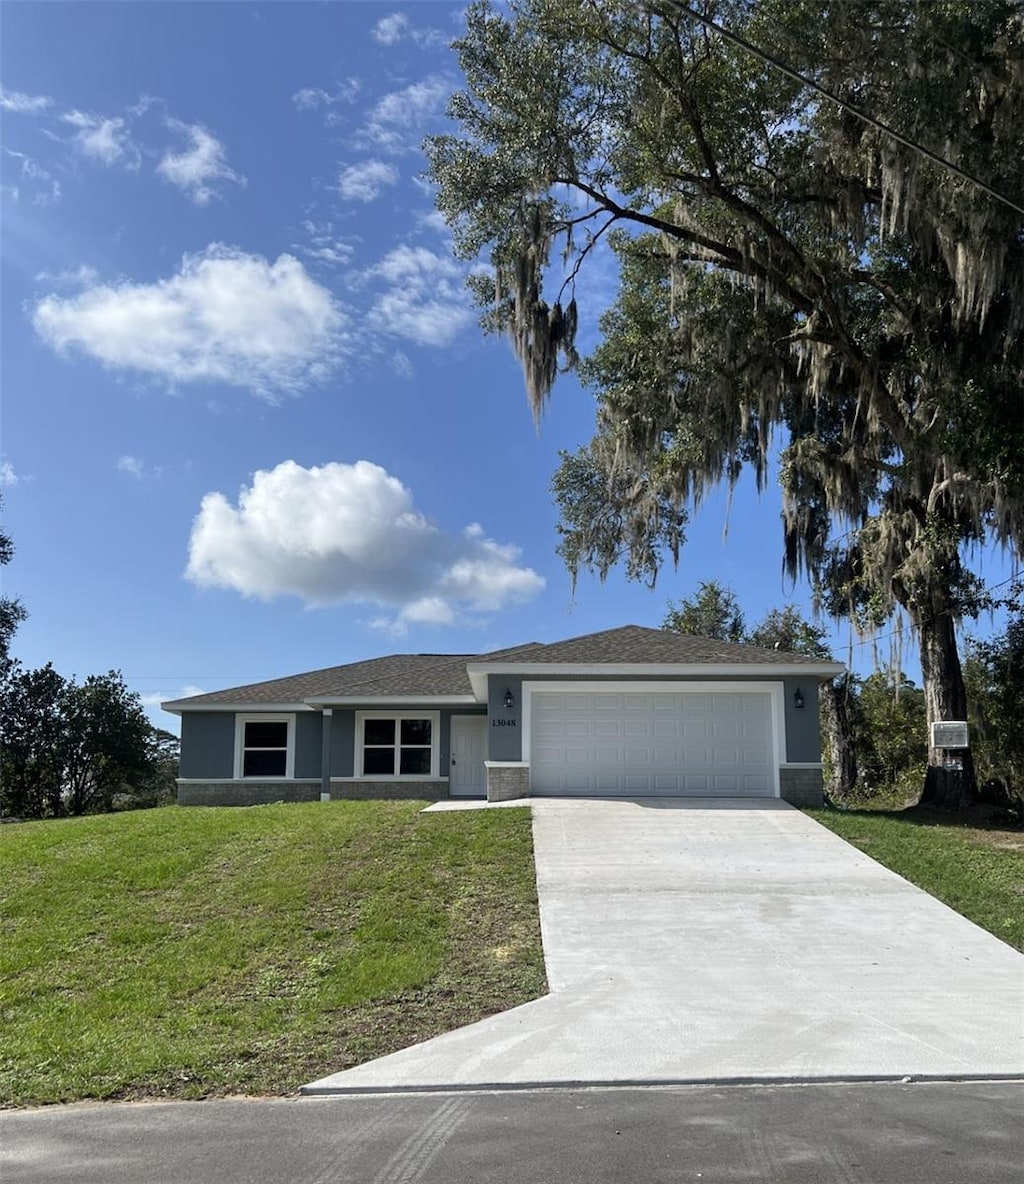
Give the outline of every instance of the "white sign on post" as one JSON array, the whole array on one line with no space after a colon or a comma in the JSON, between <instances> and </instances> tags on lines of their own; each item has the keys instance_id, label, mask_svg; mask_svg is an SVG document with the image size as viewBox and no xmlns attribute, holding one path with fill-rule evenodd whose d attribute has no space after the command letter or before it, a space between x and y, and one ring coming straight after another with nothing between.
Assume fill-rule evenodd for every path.
<instances>
[{"instance_id":1,"label":"white sign on post","mask_svg":"<svg viewBox=\"0 0 1024 1184\"><path fill-rule=\"evenodd\" d=\"M931 747L938 749L965 749L969 747L968 726L967 721L936 721L931 724Z\"/></svg>"}]
</instances>

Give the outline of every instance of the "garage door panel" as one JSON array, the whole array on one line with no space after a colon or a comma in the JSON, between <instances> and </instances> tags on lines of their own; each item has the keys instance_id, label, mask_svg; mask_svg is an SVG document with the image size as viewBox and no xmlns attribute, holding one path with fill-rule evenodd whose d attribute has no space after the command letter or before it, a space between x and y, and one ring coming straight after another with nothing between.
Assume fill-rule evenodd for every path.
<instances>
[{"instance_id":1,"label":"garage door panel","mask_svg":"<svg viewBox=\"0 0 1024 1184\"><path fill-rule=\"evenodd\" d=\"M583 696L589 703L589 709L600 713L621 715L624 709L623 695L610 693L593 696Z\"/></svg>"},{"instance_id":2,"label":"garage door panel","mask_svg":"<svg viewBox=\"0 0 1024 1184\"><path fill-rule=\"evenodd\" d=\"M693 794L768 796L773 792L773 742L771 700L768 693L714 692L534 692L531 697L531 784L534 793L622 796Z\"/></svg>"},{"instance_id":3,"label":"garage door panel","mask_svg":"<svg viewBox=\"0 0 1024 1184\"><path fill-rule=\"evenodd\" d=\"M648 720L632 719L628 719L624 722L623 729L623 734L629 740L651 736L653 730L652 721Z\"/></svg>"},{"instance_id":4,"label":"garage door panel","mask_svg":"<svg viewBox=\"0 0 1024 1184\"><path fill-rule=\"evenodd\" d=\"M621 745L598 744L592 750L593 759L587 763L598 769L619 767L623 761L623 751Z\"/></svg>"},{"instance_id":5,"label":"garage door panel","mask_svg":"<svg viewBox=\"0 0 1024 1184\"><path fill-rule=\"evenodd\" d=\"M618 709L627 715L646 714L651 711L651 696L647 694L630 694L618 696L619 704Z\"/></svg>"},{"instance_id":6,"label":"garage door panel","mask_svg":"<svg viewBox=\"0 0 1024 1184\"><path fill-rule=\"evenodd\" d=\"M646 795L652 792L651 778L647 775L635 773L625 776L623 788L627 794L635 794Z\"/></svg>"},{"instance_id":7,"label":"garage door panel","mask_svg":"<svg viewBox=\"0 0 1024 1184\"><path fill-rule=\"evenodd\" d=\"M624 742L620 749L623 755L623 760L628 764L634 761L640 761L646 763L650 763L653 747L648 743L638 743L634 741Z\"/></svg>"},{"instance_id":8,"label":"garage door panel","mask_svg":"<svg viewBox=\"0 0 1024 1184\"><path fill-rule=\"evenodd\" d=\"M565 733L565 721L540 720L534 726L534 735L538 741L543 741L549 738L557 740L562 739Z\"/></svg>"}]
</instances>

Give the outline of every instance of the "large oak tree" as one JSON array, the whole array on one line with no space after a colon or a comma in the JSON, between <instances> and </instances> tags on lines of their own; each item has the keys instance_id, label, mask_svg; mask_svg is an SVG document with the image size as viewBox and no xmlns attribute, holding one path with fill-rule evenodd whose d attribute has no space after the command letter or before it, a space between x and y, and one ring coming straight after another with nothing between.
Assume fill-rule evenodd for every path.
<instances>
[{"instance_id":1,"label":"large oak tree","mask_svg":"<svg viewBox=\"0 0 1024 1184\"><path fill-rule=\"evenodd\" d=\"M783 561L791 575L809 573L829 610L878 623L902 608L919 639L928 719L967 718L955 623L979 606L981 584L967 566L972 551L993 541L1019 551L1024 534L1024 235L1024 12L1007 0L700 0L691 7L668 0L515 0L505 8L475 4L457 49L466 85L451 101L458 132L428 142L429 168L461 255L492 265L473 280L487 328L510 334L538 415L562 367L577 367L598 398L595 438L572 462L584 487L606 487L615 511L602 515L563 519L563 551L573 564L604 570L620 555L653 572L661 560L666 502L684 511L749 467L763 487L777 469L782 491ZM602 322L602 343L582 362L576 352L577 294L585 301L588 270L609 249L618 264L621 292ZM929 775L932 792L961 802L973 783L970 763L960 779Z\"/></svg>"}]
</instances>

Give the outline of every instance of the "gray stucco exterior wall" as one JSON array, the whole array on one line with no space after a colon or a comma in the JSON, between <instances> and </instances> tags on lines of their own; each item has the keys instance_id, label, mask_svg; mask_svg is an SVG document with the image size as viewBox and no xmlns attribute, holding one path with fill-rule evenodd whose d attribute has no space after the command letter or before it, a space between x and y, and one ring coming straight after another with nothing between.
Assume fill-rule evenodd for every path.
<instances>
[{"instance_id":1,"label":"gray stucco exterior wall","mask_svg":"<svg viewBox=\"0 0 1024 1184\"><path fill-rule=\"evenodd\" d=\"M295 779L319 778L321 774L322 754L322 729L323 719L320 712L307 711L296 713L295 724L296 733L295 742L294 775Z\"/></svg>"},{"instance_id":2,"label":"gray stucco exterior wall","mask_svg":"<svg viewBox=\"0 0 1024 1184\"><path fill-rule=\"evenodd\" d=\"M786 758L789 763L813 763L821 760L821 755L818 688L820 681L816 678L786 677L784 681L784 691L787 750ZM797 690L801 691L805 706L798 710L794 704L794 697Z\"/></svg>"},{"instance_id":3,"label":"gray stucco exterior wall","mask_svg":"<svg viewBox=\"0 0 1024 1184\"><path fill-rule=\"evenodd\" d=\"M180 777L184 779L203 779L218 780L234 778L236 727L237 712L182 712ZM321 750L322 718L319 712L304 711L295 713L294 779L318 778L321 771ZM258 713L247 712L242 714L250 715Z\"/></svg>"},{"instance_id":4,"label":"gray stucco exterior wall","mask_svg":"<svg viewBox=\"0 0 1024 1184\"><path fill-rule=\"evenodd\" d=\"M442 777L450 776L451 726L451 709L443 709L440 714L440 728L438 740L438 774Z\"/></svg>"},{"instance_id":5,"label":"gray stucco exterior wall","mask_svg":"<svg viewBox=\"0 0 1024 1184\"><path fill-rule=\"evenodd\" d=\"M184 712L182 716L181 739L180 778L232 779L234 773L235 714L230 712Z\"/></svg>"},{"instance_id":6,"label":"gray stucco exterior wall","mask_svg":"<svg viewBox=\"0 0 1024 1184\"><path fill-rule=\"evenodd\" d=\"M514 762L522 760L522 678L518 676L502 676L488 675L488 760L500 762ZM505 695L507 690L511 691L514 699L514 706L510 709L505 707Z\"/></svg>"},{"instance_id":7,"label":"gray stucco exterior wall","mask_svg":"<svg viewBox=\"0 0 1024 1184\"><path fill-rule=\"evenodd\" d=\"M354 772L355 710L343 708L335 708L331 717L330 774L336 777L352 777Z\"/></svg>"}]
</instances>

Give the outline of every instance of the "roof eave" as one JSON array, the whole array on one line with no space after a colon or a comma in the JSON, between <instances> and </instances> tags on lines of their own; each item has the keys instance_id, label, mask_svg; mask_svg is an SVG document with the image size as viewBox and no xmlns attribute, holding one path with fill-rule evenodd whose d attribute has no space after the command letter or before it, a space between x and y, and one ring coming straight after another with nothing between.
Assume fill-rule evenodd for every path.
<instances>
[{"instance_id":1,"label":"roof eave","mask_svg":"<svg viewBox=\"0 0 1024 1184\"><path fill-rule=\"evenodd\" d=\"M186 711L193 712L213 712L220 711L243 712L264 712L287 713L313 710L306 702L271 703L244 701L222 701L202 703L192 703L186 699L161 703L161 708L169 713L181 715Z\"/></svg>"},{"instance_id":2,"label":"roof eave","mask_svg":"<svg viewBox=\"0 0 1024 1184\"><path fill-rule=\"evenodd\" d=\"M345 696L311 696L299 703L256 703L245 701L222 701L202 703L191 703L187 700L169 701L161 704L161 708L170 713L180 715L186 712L234 712L243 713L272 712L279 713L322 710L333 707L385 707L409 705L439 707L446 706L475 705L478 701L474 695L433 695L429 696L404 694L380 696L357 695Z\"/></svg>"},{"instance_id":3,"label":"roof eave","mask_svg":"<svg viewBox=\"0 0 1024 1184\"><path fill-rule=\"evenodd\" d=\"M705 676L743 676L762 675L776 677L805 675L809 677L830 678L842 674L846 668L839 662L795 662L759 663L755 662L727 663L709 662L681 663L473 663L466 667L475 691L488 674L529 676L546 674L595 676L602 675L649 675L682 677Z\"/></svg>"},{"instance_id":4,"label":"roof eave","mask_svg":"<svg viewBox=\"0 0 1024 1184\"><path fill-rule=\"evenodd\" d=\"M420 706L452 706L474 704L478 701L473 694L421 695L399 694L377 696L361 695L336 695L310 696L305 702L314 709L335 707L388 706L415 705Z\"/></svg>"}]
</instances>

